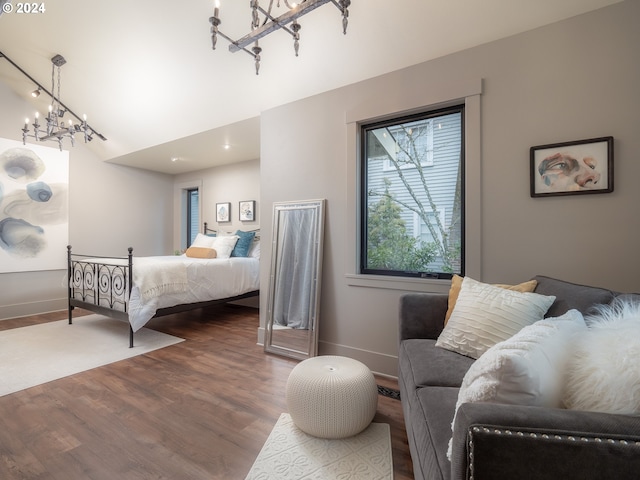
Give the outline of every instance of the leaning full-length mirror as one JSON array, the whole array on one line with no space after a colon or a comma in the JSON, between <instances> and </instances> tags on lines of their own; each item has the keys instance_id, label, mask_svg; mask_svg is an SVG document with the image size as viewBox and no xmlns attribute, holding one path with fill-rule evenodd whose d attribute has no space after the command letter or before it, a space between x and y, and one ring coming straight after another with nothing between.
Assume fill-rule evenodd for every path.
<instances>
[{"instance_id":1,"label":"leaning full-length mirror","mask_svg":"<svg viewBox=\"0 0 640 480\"><path fill-rule=\"evenodd\" d=\"M299 359L305 359L317 355L318 323L322 263L324 220L324 199L292 202L274 202L272 252L266 325L265 351Z\"/></svg>"}]
</instances>

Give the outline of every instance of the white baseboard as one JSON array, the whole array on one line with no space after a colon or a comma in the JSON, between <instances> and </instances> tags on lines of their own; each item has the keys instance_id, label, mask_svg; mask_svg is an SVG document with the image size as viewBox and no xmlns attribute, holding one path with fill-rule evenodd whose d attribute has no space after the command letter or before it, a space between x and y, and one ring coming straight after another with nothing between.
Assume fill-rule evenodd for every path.
<instances>
[{"instance_id":1,"label":"white baseboard","mask_svg":"<svg viewBox=\"0 0 640 480\"><path fill-rule=\"evenodd\" d=\"M265 331L266 331L264 327L259 327L257 331L257 345L259 345L264 346L265 336L266 335Z\"/></svg>"},{"instance_id":2,"label":"white baseboard","mask_svg":"<svg viewBox=\"0 0 640 480\"><path fill-rule=\"evenodd\" d=\"M65 298L60 298L58 299L54 299L32 302L21 304L8 305L0 306L0 320L3 320L22 317L47 313L57 311L66 310L68 307L68 300Z\"/></svg>"},{"instance_id":3,"label":"white baseboard","mask_svg":"<svg viewBox=\"0 0 640 480\"><path fill-rule=\"evenodd\" d=\"M397 356L359 349L343 345L335 344L321 341L319 344L319 355L335 355L349 357L364 363L374 373L393 378L397 378L398 364L398 360Z\"/></svg>"},{"instance_id":4,"label":"white baseboard","mask_svg":"<svg viewBox=\"0 0 640 480\"><path fill-rule=\"evenodd\" d=\"M319 355L332 355L343 356L355 359L367 365L372 372L379 375L395 379L397 378L398 364L398 357L341 345L320 341L318 347ZM257 331L257 345L264 345L265 335L265 331L264 327L259 327Z\"/></svg>"}]
</instances>

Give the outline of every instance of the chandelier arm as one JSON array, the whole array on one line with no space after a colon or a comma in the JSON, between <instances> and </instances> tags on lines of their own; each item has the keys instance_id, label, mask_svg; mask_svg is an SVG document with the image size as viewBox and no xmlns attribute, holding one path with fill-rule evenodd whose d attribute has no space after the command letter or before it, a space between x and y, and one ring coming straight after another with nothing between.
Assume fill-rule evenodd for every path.
<instances>
[{"instance_id":1,"label":"chandelier arm","mask_svg":"<svg viewBox=\"0 0 640 480\"><path fill-rule=\"evenodd\" d=\"M231 38L222 32L218 30L215 35L219 35L225 39L231 44L229 48L231 48L231 45L235 45L237 48L233 51L238 51L242 50L250 55L255 58L255 54L251 52L251 51L244 47L239 47L241 46L237 45L236 41Z\"/></svg>"},{"instance_id":2,"label":"chandelier arm","mask_svg":"<svg viewBox=\"0 0 640 480\"><path fill-rule=\"evenodd\" d=\"M272 16L271 18L271 13L273 5L273 0L270 0L267 13L266 13L262 7L260 7L259 3L256 4L256 8L262 12L265 16L265 18L262 25L263 26L267 23L267 19L273 18ZM279 0L278 2L278 8L279 6Z\"/></svg>"},{"instance_id":3,"label":"chandelier arm","mask_svg":"<svg viewBox=\"0 0 640 480\"><path fill-rule=\"evenodd\" d=\"M348 24L348 17L349 15L348 8L351 4L351 0L329 0L341 11L343 18L343 32L346 36Z\"/></svg>"},{"instance_id":4,"label":"chandelier arm","mask_svg":"<svg viewBox=\"0 0 640 480\"><path fill-rule=\"evenodd\" d=\"M235 52L278 29L283 28L283 25L290 23L309 12L331 1L332 0L307 0L294 11L290 11L278 17L272 22L252 31L250 34L246 35L229 46L229 52Z\"/></svg>"},{"instance_id":5,"label":"chandelier arm","mask_svg":"<svg viewBox=\"0 0 640 480\"><path fill-rule=\"evenodd\" d=\"M71 133L70 129L65 127L61 129L56 132L39 138L39 140L44 141L52 139L57 139L60 141L66 135L67 135Z\"/></svg>"},{"instance_id":6,"label":"chandelier arm","mask_svg":"<svg viewBox=\"0 0 640 480\"><path fill-rule=\"evenodd\" d=\"M67 112L77 119L77 120L82 122L83 120L68 107L64 104L52 93L38 82L30 75L7 56L2 52L0 50L0 58L4 58L12 65L37 86L48 95L53 99L59 103L65 110ZM105 141L108 140L104 136L87 124L87 127L97 135L101 140Z\"/></svg>"},{"instance_id":7,"label":"chandelier arm","mask_svg":"<svg viewBox=\"0 0 640 480\"><path fill-rule=\"evenodd\" d=\"M292 37L296 37L295 36L294 32L289 29L286 25L279 22L277 18L273 17L270 13L270 9L269 8L269 12L265 11L262 7L258 6L258 10L265 15L265 21L263 22L263 26L266 24L267 20L270 20L278 25L278 27L290 34Z\"/></svg>"}]
</instances>

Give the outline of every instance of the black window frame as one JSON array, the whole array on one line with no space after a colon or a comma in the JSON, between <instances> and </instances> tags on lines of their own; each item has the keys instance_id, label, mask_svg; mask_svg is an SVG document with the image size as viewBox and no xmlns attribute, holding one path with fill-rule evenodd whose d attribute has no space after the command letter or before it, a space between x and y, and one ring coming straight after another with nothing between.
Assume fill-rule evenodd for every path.
<instances>
[{"instance_id":1,"label":"black window frame","mask_svg":"<svg viewBox=\"0 0 640 480\"><path fill-rule=\"evenodd\" d=\"M451 279L455 273L441 272L417 272L366 268L367 263L368 223L368 194L369 190L368 181L368 149L367 132L387 126L392 126L415 121L428 119L459 112L461 116L460 121L461 136L460 155L460 205L461 211L460 240L461 244L460 259L460 276L465 276L466 240L465 228L466 206L466 190L465 186L466 166L465 143L465 103L456 103L445 107L425 110L420 112L388 118L384 120L360 124L359 129L360 152L359 159L360 166L359 209L360 218L359 233L359 274L364 275L377 275L416 278L441 279Z\"/></svg>"}]
</instances>

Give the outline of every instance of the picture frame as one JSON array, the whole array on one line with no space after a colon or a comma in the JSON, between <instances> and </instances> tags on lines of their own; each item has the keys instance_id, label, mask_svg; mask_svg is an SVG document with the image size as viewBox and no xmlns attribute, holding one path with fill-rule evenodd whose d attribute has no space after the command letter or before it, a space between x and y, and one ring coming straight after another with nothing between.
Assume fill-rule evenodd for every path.
<instances>
[{"instance_id":1,"label":"picture frame","mask_svg":"<svg viewBox=\"0 0 640 480\"><path fill-rule=\"evenodd\" d=\"M230 213L231 203L229 202L224 202L222 203L216 203L216 218L218 223L231 222L231 217Z\"/></svg>"},{"instance_id":2,"label":"picture frame","mask_svg":"<svg viewBox=\"0 0 640 480\"><path fill-rule=\"evenodd\" d=\"M255 210L256 200L250 200L248 201L239 201L239 221L255 221Z\"/></svg>"},{"instance_id":3,"label":"picture frame","mask_svg":"<svg viewBox=\"0 0 640 480\"><path fill-rule=\"evenodd\" d=\"M614 149L612 136L536 146L530 148L530 191L531 197L561 196L583 194L607 193L614 192Z\"/></svg>"}]
</instances>

